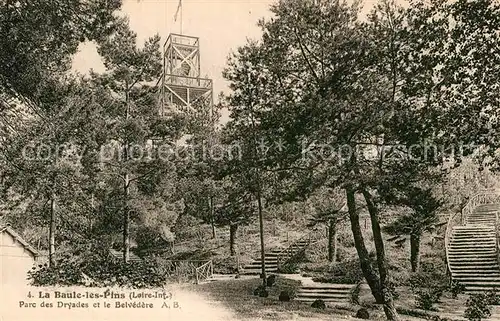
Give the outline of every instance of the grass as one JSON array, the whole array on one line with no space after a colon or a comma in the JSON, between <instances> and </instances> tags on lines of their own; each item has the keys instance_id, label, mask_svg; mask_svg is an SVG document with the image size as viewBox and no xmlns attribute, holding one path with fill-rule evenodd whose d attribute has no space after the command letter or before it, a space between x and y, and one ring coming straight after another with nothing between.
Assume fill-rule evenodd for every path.
<instances>
[{"instance_id":1,"label":"grass","mask_svg":"<svg viewBox=\"0 0 500 321\"><path fill-rule=\"evenodd\" d=\"M225 273L225 271L236 268L236 259L230 259L229 244L229 228L225 227L217 228L217 238L212 240L211 230L210 226L206 224L201 224L187 229L176 242L174 255L169 255L169 259L176 260L186 260L213 259L216 266L216 273ZM279 220L275 221L267 219L265 223L265 242L267 251L273 248L286 248L293 241L301 237L304 232L304 222L286 222ZM251 262L253 258L260 256L260 242L258 221L254 221L248 226L242 226L238 229L236 241L236 248L238 253L240 266L243 266ZM234 263L228 265L232 260Z\"/></svg>"},{"instance_id":2,"label":"grass","mask_svg":"<svg viewBox=\"0 0 500 321\"><path fill-rule=\"evenodd\" d=\"M329 320L340 320L353 317L361 306L368 309L370 314L370 320L385 320L382 307L375 303L370 293L365 289L361 299L361 305L341 304L321 310L311 308L309 304L296 301L282 302L278 300L279 293L284 289L294 293L300 285L298 281L291 280L278 276L276 285L268 289L269 293L269 298L261 298L253 295L253 291L261 284L261 280L257 278L253 279L231 280L214 282L200 285L189 285L189 290L196 292L213 300L221 303L236 314L238 320L277 320L281 321L296 320L308 320L312 321ZM458 299L454 299L447 293L441 298L440 303L436 304L437 311L426 311L416 308L413 294L408 287L401 287L397 289L400 296L395 302L401 320L429 320L436 316L453 320L462 320L463 311L467 295L460 295ZM500 307L493 307L496 313L500 313Z\"/></svg>"},{"instance_id":3,"label":"grass","mask_svg":"<svg viewBox=\"0 0 500 321\"><path fill-rule=\"evenodd\" d=\"M260 279L248 279L221 281L195 286L191 286L192 290L221 303L227 308L235 312L239 320L319 320L339 320L353 317L361 306L368 308L371 320L385 320L382 307L376 304L369 290L365 289L360 295L361 305L344 304L322 310L311 308L309 304L298 302L279 302L278 297L280 292L286 289L293 293L299 285L297 281L289 280L284 277L278 277L276 286L268 289L270 293L269 298L261 298L253 295L254 289L262 283ZM424 320L434 316L446 317L452 320L460 319L463 314L465 296L461 296L457 301L445 295L440 303L436 304L437 312L424 311L416 308L414 295L406 285L410 276L408 248L395 246L391 243L387 243L387 250L391 275L398 285L398 292L400 296L395 302L402 320ZM326 252L326 244L322 243L310 248L306 255L308 263L302 264L302 271L313 276L332 277L332 265L324 260ZM422 268L440 270L445 268L441 255L444 251L441 241L431 245L429 235L425 234L422 244ZM341 259L345 260L358 256L348 248L343 243L349 243L347 235L339 241L340 247L344 252ZM371 233L367 229L366 234Z\"/></svg>"},{"instance_id":4,"label":"grass","mask_svg":"<svg viewBox=\"0 0 500 321\"><path fill-rule=\"evenodd\" d=\"M309 304L298 302L279 302L278 297L281 290L287 289L293 292L299 286L298 282L279 277L277 285L269 289L271 293L267 299L253 296L253 290L261 284L261 279L220 281L191 287L193 291L198 292L220 302L243 319L256 318L263 320L294 320L305 318L309 320L338 320L352 317L362 305L369 309L372 320L384 320L383 311L380 305L376 305L370 291L362 291L360 298L361 306L350 305L331 307L323 311L311 308ZM403 320L421 320L433 315L445 315L451 318L461 316L464 301L444 298L441 304L437 304L438 312L430 313L415 308L414 294L407 288L411 274L410 269L408 241L399 245L386 240L391 236L384 234L391 279L397 284L400 298L395 302ZM213 258L216 273L233 273L236 266L236 258L229 256L228 235L219 235L218 240L210 239L210 227L206 226L206 233L200 242L188 242L177 248L178 256L187 259L205 256ZM323 240L306 250L304 263L300 266L301 274L324 279L332 279L346 273L335 271L327 260L327 241ZM304 223L298 220L290 221L282 221L278 219L276 226L271 220L265 223L266 248L285 247L304 233ZM257 224L253 222L250 226L239 228L237 242L239 264L243 265L251 261L252 257L257 257L260 244ZM427 233L423 236L421 247L421 266L431 265L431 270L445 268L442 258L444 251L443 239L432 242L431 234ZM342 262L357 258L349 223L345 222L339 226L338 259ZM360 221L367 248L373 253L373 238L369 218L365 215ZM390 212L384 218L384 222L393 219L397 213ZM443 235L444 230L437 233Z\"/></svg>"},{"instance_id":5,"label":"grass","mask_svg":"<svg viewBox=\"0 0 500 321\"><path fill-rule=\"evenodd\" d=\"M425 319L434 316L446 317L447 318L453 320L461 319L465 305L467 295L461 295L456 299L452 299L450 294L446 292L444 293L439 302L434 305L435 311L428 311L417 308L415 301L415 296L409 287L398 287L399 299L395 301L399 313L403 315L408 315Z\"/></svg>"},{"instance_id":6,"label":"grass","mask_svg":"<svg viewBox=\"0 0 500 321\"><path fill-rule=\"evenodd\" d=\"M339 319L344 319L353 314L351 310L329 308L322 310L311 308L309 304L294 301L288 302L280 302L278 298L281 291L286 290L293 293L298 289L300 282L294 280L290 280L282 277L278 277L276 283L273 287L268 288L269 294L269 298L262 298L253 295L253 291L262 283L262 279L231 280L214 282L195 286L189 286L190 290L197 292L221 303L228 308L235 312L239 319L243 320L248 319L281 320L286 321L299 318L305 318L313 320L335 320L331 318L332 314L338 315Z\"/></svg>"}]
</instances>

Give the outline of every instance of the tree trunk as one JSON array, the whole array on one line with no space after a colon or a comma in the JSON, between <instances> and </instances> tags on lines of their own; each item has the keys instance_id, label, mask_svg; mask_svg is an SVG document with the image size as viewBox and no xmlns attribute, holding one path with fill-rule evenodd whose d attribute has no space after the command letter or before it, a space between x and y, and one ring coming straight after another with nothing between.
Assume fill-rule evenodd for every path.
<instances>
[{"instance_id":1,"label":"tree trunk","mask_svg":"<svg viewBox=\"0 0 500 321\"><path fill-rule=\"evenodd\" d=\"M214 211L213 200L213 196L210 196L209 199L209 206L210 216L210 220L212 231L212 238L215 239L216 239L216 231L215 224Z\"/></svg>"},{"instance_id":2,"label":"tree trunk","mask_svg":"<svg viewBox=\"0 0 500 321\"><path fill-rule=\"evenodd\" d=\"M124 263L128 263L130 256L130 229L129 231L130 225L130 215L128 207L128 202L127 202L129 194L129 178L128 174L125 174L124 181L124 197L123 230L123 259Z\"/></svg>"},{"instance_id":3,"label":"tree trunk","mask_svg":"<svg viewBox=\"0 0 500 321\"><path fill-rule=\"evenodd\" d=\"M262 202L261 197L260 186L258 187L257 196L258 207L259 221L260 236L261 254L261 273L262 281L265 288L267 284L266 270L265 259L265 249L264 230L263 215Z\"/></svg>"},{"instance_id":4,"label":"tree trunk","mask_svg":"<svg viewBox=\"0 0 500 321\"><path fill-rule=\"evenodd\" d=\"M231 224L230 227L230 254L231 256L235 256L236 254L236 241L238 225L236 224Z\"/></svg>"},{"instance_id":5,"label":"tree trunk","mask_svg":"<svg viewBox=\"0 0 500 321\"><path fill-rule=\"evenodd\" d=\"M346 192L348 210L354 241L360 262L361 269L366 280L377 303L383 303L383 296L379 278L374 269L371 262L368 251L365 245L359 220L359 215L356 208L355 197L354 191L347 187Z\"/></svg>"},{"instance_id":6,"label":"tree trunk","mask_svg":"<svg viewBox=\"0 0 500 321\"><path fill-rule=\"evenodd\" d=\"M383 296L383 305L386 316L389 321L398 321L399 317L396 310L391 292L389 287L389 283L387 263L382 235L378 217L379 211L372 198L371 194L365 189L361 190L366 201L371 220L372 229L374 240L377 256L377 261L380 278L380 285Z\"/></svg>"},{"instance_id":7,"label":"tree trunk","mask_svg":"<svg viewBox=\"0 0 500 321\"><path fill-rule=\"evenodd\" d=\"M265 257L264 228L263 217L262 194L262 188L260 172L259 168L257 164L256 171L256 195L258 204L259 226L261 249L261 276L264 289L267 285L266 270ZM257 139L255 129L255 117L253 109L254 105L252 94L252 92L250 92L249 104L252 128L253 144L254 155L258 157L259 153L257 146ZM252 162L253 165L256 165L253 161ZM249 75L249 82L250 80L250 73Z\"/></svg>"},{"instance_id":8,"label":"tree trunk","mask_svg":"<svg viewBox=\"0 0 500 321\"><path fill-rule=\"evenodd\" d=\"M333 263L336 261L337 245L337 224L336 219L330 219L328 229L328 260Z\"/></svg>"},{"instance_id":9,"label":"tree trunk","mask_svg":"<svg viewBox=\"0 0 500 321\"><path fill-rule=\"evenodd\" d=\"M92 192L91 197L91 212L89 216L89 235L93 234L92 233L93 227L93 217L95 214L95 205L94 196L94 192Z\"/></svg>"},{"instance_id":10,"label":"tree trunk","mask_svg":"<svg viewBox=\"0 0 500 321\"><path fill-rule=\"evenodd\" d=\"M55 219L56 221L56 216L55 218L56 212L56 203L55 194L51 194L50 205L50 214L49 235L49 266L54 268L55 264L55 242L56 224Z\"/></svg>"},{"instance_id":11,"label":"tree trunk","mask_svg":"<svg viewBox=\"0 0 500 321\"><path fill-rule=\"evenodd\" d=\"M412 272L416 272L419 270L420 256L419 249L420 251L420 238L421 238L420 234L416 233L412 233L410 236L410 260L411 264Z\"/></svg>"},{"instance_id":12,"label":"tree trunk","mask_svg":"<svg viewBox=\"0 0 500 321\"><path fill-rule=\"evenodd\" d=\"M129 177L129 173L125 173L123 178L124 182L124 201L123 226L123 259L124 263L128 263L130 256L130 233L129 228L130 222L130 215L128 207L129 189L130 178ZM125 119L129 119L130 114L129 109L129 99L130 101L128 83L127 81L125 90L126 102L125 110L126 109ZM124 142L124 161L125 165L128 161L129 155L129 143L125 137Z\"/></svg>"}]
</instances>

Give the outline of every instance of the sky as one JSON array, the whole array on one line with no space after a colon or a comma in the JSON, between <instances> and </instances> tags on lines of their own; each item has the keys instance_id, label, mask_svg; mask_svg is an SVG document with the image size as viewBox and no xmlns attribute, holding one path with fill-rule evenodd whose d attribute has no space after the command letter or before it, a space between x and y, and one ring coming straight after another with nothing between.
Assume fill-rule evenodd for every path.
<instances>
[{"instance_id":1,"label":"sky","mask_svg":"<svg viewBox=\"0 0 500 321\"><path fill-rule=\"evenodd\" d=\"M260 39L261 31L257 24L260 18L270 18L272 15L269 9L274 0L182 0L182 34L200 37L201 73L202 77L213 79L214 97L216 98L221 91L228 92L228 83L222 78L222 72L230 53L246 43L247 39ZM180 0L123 0L122 14L129 17L131 27L137 34L139 44L143 43L145 39L157 33L162 37L162 44L167 38L170 33L180 33L180 12L175 23L174 18ZM84 74L92 68L96 71L103 71L104 67L94 45L90 43L85 43L80 46L78 54L74 57L73 66L74 70ZM363 12L369 10L376 0L365 0Z\"/></svg>"},{"instance_id":2,"label":"sky","mask_svg":"<svg viewBox=\"0 0 500 321\"><path fill-rule=\"evenodd\" d=\"M227 84L221 74L227 60L228 55L238 47L245 44L247 38L258 39L260 35L260 29L257 25L258 20L263 17L270 17L269 7L273 0L182 0L182 31L184 35L200 37L201 71L202 77L206 76L214 80L214 94L216 98L220 91L227 91ZM131 27L137 34L139 43L143 43L145 39L157 33L162 37L162 44L167 38L169 33L180 33L180 12L176 23L174 17L179 0L124 0L122 11L129 17ZM103 71L103 66L95 47L92 43L87 43L80 46L80 51L75 57L73 63L73 69L81 73L87 73L90 68L99 71Z\"/></svg>"}]
</instances>

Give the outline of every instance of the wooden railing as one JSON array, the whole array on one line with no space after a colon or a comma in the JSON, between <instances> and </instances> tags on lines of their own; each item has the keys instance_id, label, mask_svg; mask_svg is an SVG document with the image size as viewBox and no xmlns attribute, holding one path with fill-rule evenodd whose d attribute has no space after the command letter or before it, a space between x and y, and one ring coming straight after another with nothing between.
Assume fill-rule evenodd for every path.
<instances>
[{"instance_id":1,"label":"wooden railing","mask_svg":"<svg viewBox=\"0 0 500 321\"><path fill-rule=\"evenodd\" d=\"M497 210L495 213L495 234L496 238L495 245L497 257L497 262L500 266L500 228L499 213Z\"/></svg>"},{"instance_id":2,"label":"wooden railing","mask_svg":"<svg viewBox=\"0 0 500 321\"><path fill-rule=\"evenodd\" d=\"M188 282L193 281L198 282L198 280L203 280L212 276L213 272L213 266L212 261L202 260L170 260L157 257L156 260L157 264L162 272L169 278L173 280L177 280L179 282ZM209 272L205 267L210 267Z\"/></svg>"},{"instance_id":3,"label":"wooden railing","mask_svg":"<svg viewBox=\"0 0 500 321\"><path fill-rule=\"evenodd\" d=\"M498 191L492 190L484 190L477 193L470 198L462 208L460 212L450 214L447 225L445 235L445 246L447 266L448 271L451 275L449 255L449 245L454 227L458 225L465 225L468 217L473 211L477 206L486 204L499 203L500 201L500 196ZM497 234L497 248L498 246L499 238ZM498 248L496 253L499 253ZM498 234L498 227L497 232Z\"/></svg>"},{"instance_id":4,"label":"wooden railing","mask_svg":"<svg viewBox=\"0 0 500 321\"><path fill-rule=\"evenodd\" d=\"M196 284L198 284L202 281L203 281L207 280L211 278L213 274L213 264L212 259L204 264L196 268L195 270Z\"/></svg>"},{"instance_id":5,"label":"wooden railing","mask_svg":"<svg viewBox=\"0 0 500 321\"><path fill-rule=\"evenodd\" d=\"M446 255L447 271L451 274L450 262L449 255L449 248L448 250L450 240L452 235L453 228L457 225L461 225L461 220L459 222L460 217L461 217L460 212L456 212L458 213L452 213L449 218L448 221L445 234L445 247ZM458 221L460 224L457 224Z\"/></svg>"},{"instance_id":6,"label":"wooden railing","mask_svg":"<svg viewBox=\"0 0 500 321\"><path fill-rule=\"evenodd\" d=\"M311 244L325 238L326 236L324 232L325 230L324 228L316 227L315 229L304 235L292 243L286 248L279 252L277 256L277 262L278 268L301 251ZM305 241L305 245L298 245L299 243L303 243Z\"/></svg>"},{"instance_id":7,"label":"wooden railing","mask_svg":"<svg viewBox=\"0 0 500 321\"><path fill-rule=\"evenodd\" d=\"M497 191L491 190L484 190L474 195L471 199L470 198L463 208L461 212L461 224L464 226L468 217L477 206L487 204L497 203L499 200L499 195Z\"/></svg>"}]
</instances>

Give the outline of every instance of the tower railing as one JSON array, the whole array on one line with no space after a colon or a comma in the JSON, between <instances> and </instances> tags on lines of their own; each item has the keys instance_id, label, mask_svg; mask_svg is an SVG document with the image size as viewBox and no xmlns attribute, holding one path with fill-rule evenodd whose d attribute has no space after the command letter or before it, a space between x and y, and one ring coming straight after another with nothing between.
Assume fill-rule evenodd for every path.
<instances>
[{"instance_id":1,"label":"tower railing","mask_svg":"<svg viewBox=\"0 0 500 321\"><path fill-rule=\"evenodd\" d=\"M206 89L212 88L212 79L187 76L178 75L170 74L165 74L165 83L171 85L181 85L186 86L204 88L208 88Z\"/></svg>"},{"instance_id":2,"label":"tower railing","mask_svg":"<svg viewBox=\"0 0 500 321\"><path fill-rule=\"evenodd\" d=\"M168 46L170 43L177 44L192 46L198 46L199 42L199 37L178 34L176 33L171 33L167 39L164 44L164 47Z\"/></svg>"}]
</instances>

